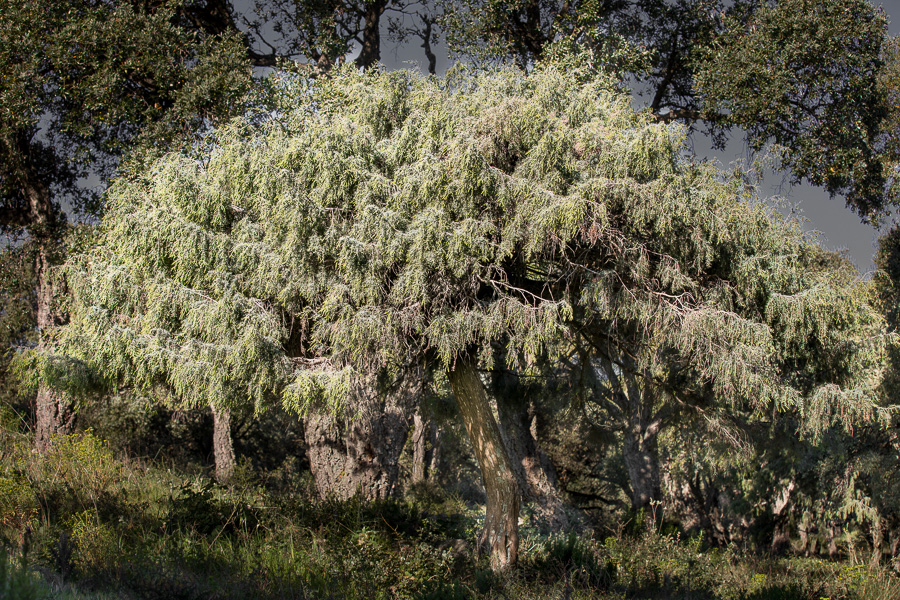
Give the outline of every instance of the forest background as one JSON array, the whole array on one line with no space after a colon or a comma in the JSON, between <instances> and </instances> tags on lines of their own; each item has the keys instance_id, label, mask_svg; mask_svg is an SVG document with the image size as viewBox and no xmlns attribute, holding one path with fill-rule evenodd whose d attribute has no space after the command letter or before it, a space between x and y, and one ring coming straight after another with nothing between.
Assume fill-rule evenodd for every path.
<instances>
[{"instance_id":1,"label":"forest background","mask_svg":"<svg viewBox=\"0 0 900 600\"><path fill-rule=\"evenodd\" d=\"M3 255L4 413L3 536L22 566L2 569L9 593L296 597L527 595L765 597L893 597L900 554L892 323L896 320L896 235L889 222L895 202L897 45L887 34L885 16L867 2L645 2L598 3L260 4L253 14L222 3L3 3L1 221L10 241ZM754 191L760 173L773 168L842 199L863 222L883 225L875 276L864 281L844 258L816 246ZM439 38L472 64L440 80L369 72L380 60L384 41L419 44L432 72ZM757 160L731 175L689 160L682 131L722 144L743 135Z\"/></svg>"}]
</instances>

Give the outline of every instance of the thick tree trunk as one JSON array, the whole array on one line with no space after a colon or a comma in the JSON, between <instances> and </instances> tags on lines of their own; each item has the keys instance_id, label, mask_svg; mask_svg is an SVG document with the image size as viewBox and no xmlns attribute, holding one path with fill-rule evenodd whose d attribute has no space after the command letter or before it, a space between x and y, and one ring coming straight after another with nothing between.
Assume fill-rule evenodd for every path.
<instances>
[{"instance_id":1,"label":"thick tree trunk","mask_svg":"<svg viewBox=\"0 0 900 600\"><path fill-rule=\"evenodd\" d=\"M842 534L842 524L838 521L832 521L827 528L826 534L829 558L836 559L840 553L837 545L837 538Z\"/></svg>"},{"instance_id":2,"label":"thick tree trunk","mask_svg":"<svg viewBox=\"0 0 900 600\"><path fill-rule=\"evenodd\" d=\"M213 443L215 467L215 478L221 483L226 483L233 476L235 464L235 454L233 448L230 419L230 415L226 409L211 405L213 420Z\"/></svg>"},{"instance_id":3,"label":"thick tree trunk","mask_svg":"<svg viewBox=\"0 0 900 600\"><path fill-rule=\"evenodd\" d=\"M641 419L633 419L625 429L624 433L623 456L630 482L632 507L635 512L643 510L645 518L654 522L659 515L655 514L661 495L661 485L658 446L658 432Z\"/></svg>"},{"instance_id":4,"label":"thick tree trunk","mask_svg":"<svg viewBox=\"0 0 900 600\"><path fill-rule=\"evenodd\" d=\"M415 402L419 381L404 382L399 388L386 394L379 394L374 379L357 385L352 394L351 405L359 409L359 415L352 418L337 419L328 415L310 415L303 420L311 470L320 496L347 499L357 496L367 501L387 498L396 492L399 473L399 459L410 429L410 411Z\"/></svg>"},{"instance_id":5,"label":"thick tree trunk","mask_svg":"<svg viewBox=\"0 0 900 600\"><path fill-rule=\"evenodd\" d=\"M500 429L512 462L522 495L534 505L539 519L552 531L567 530L571 524L559 488L556 471L551 461L539 446L536 440L537 432L537 418L531 404L523 401L522 386L515 385L514 387L505 386L497 392L497 404Z\"/></svg>"},{"instance_id":6,"label":"thick tree trunk","mask_svg":"<svg viewBox=\"0 0 900 600\"><path fill-rule=\"evenodd\" d=\"M493 571L498 572L511 568L516 564L518 556L518 521L520 505L519 489L512 462L506 449L489 401L472 359L468 357L459 357L453 369L446 373L457 402L468 435L481 470L487 499L485 526L480 542L480 547L489 549L491 567Z\"/></svg>"},{"instance_id":7,"label":"thick tree trunk","mask_svg":"<svg viewBox=\"0 0 900 600\"><path fill-rule=\"evenodd\" d=\"M364 27L362 33L362 45L359 55L356 60L357 66L361 68L369 68L378 64L380 57L380 19L388 4L388 0L372 0L364 5Z\"/></svg>"},{"instance_id":8,"label":"thick tree trunk","mask_svg":"<svg viewBox=\"0 0 900 600\"><path fill-rule=\"evenodd\" d=\"M790 548L790 538L788 530L788 519L790 515L791 495L796 485L792 480L787 487L782 489L781 493L775 498L775 502L773 506L773 517L774 523L772 541L770 547L770 551L774 554L781 554Z\"/></svg>"},{"instance_id":9,"label":"thick tree trunk","mask_svg":"<svg viewBox=\"0 0 900 600\"><path fill-rule=\"evenodd\" d=\"M51 255L65 223L65 217L53 202L49 188L32 169L27 158L30 154L30 143L25 135L21 135L15 139L7 137L0 139L0 144L7 155L17 157L12 172L28 205L28 232L37 246L35 270L38 284L36 324L40 333L58 323L53 311L54 290L50 272L52 266ZM36 395L36 426L35 445L38 452L45 452L52 442L52 435L73 433L75 425L75 412L66 398L41 385Z\"/></svg>"}]
</instances>

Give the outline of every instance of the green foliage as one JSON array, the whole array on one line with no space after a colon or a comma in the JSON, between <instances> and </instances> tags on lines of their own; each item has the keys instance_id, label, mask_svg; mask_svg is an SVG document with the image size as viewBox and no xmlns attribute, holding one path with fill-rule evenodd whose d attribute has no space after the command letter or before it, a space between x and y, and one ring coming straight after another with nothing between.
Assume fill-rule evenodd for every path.
<instances>
[{"instance_id":1,"label":"green foliage","mask_svg":"<svg viewBox=\"0 0 900 600\"><path fill-rule=\"evenodd\" d=\"M779 155L780 168L833 194L843 194L847 202L862 218L876 222L897 199L893 189L891 125L883 120L893 104L879 87L891 89L889 70L883 68L882 44L886 41L886 15L869 1L743 0L643 0L639 2L466 0L446 4L442 23L452 52L483 62L514 60L524 68L565 51L591 51L600 67L620 75L645 100L649 110L661 120L703 125L718 146L725 146L728 130L737 126L746 133L750 147L759 150L770 145Z\"/></svg>"},{"instance_id":2,"label":"green foliage","mask_svg":"<svg viewBox=\"0 0 900 600\"><path fill-rule=\"evenodd\" d=\"M0 583L33 593L35 598L261 598L332 598L338 600L382 598L451 599L569 597L573 598L686 597L733 600L781 598L827 598L846 600L882 600L896 596L898 579L880 568L814 559L780 559L736 550L706 548L698 537L688 539L646 531L635 537L592 538L588 527L580 535L526 538L520 570L502 577L492 575L485 560L474 557L460 538L473 542L478 516L451 499L432 498L428 511L416 503L395 500L366 504L357 500L312 502L287 492L273 494L252 486L228 488L151 464L112 457L108 471L118 475L105 484L107 508L77 505L58 493L57 474L96 465L102 442L62 439L56 443L71 445L46 465L44 458L31 452L27 438L3 437L4 468L17 468L40 503L29 556L36 569L25 570L12 560L0 561ZM89 498L94 489L73 489L73 496ZM76 487L90 485L86 479L71 479ZM66 583L60 590L59 577L68 568ZM71 554L64 565L65 547ZM15 548L19 540L6 540Z\"/></svg>"},{"instance_id":3,"label":"green foliage","mask_svg":"<svg viewBox=\"0 0 900 600\"><path fill-rule=\"evenodd\" d=\"M0 23L6 43L0 53L0 169L0 201L3 208L3 226L37 226L41 211L58 212L52 205L28 208L28 197L46 188L57 203L64 195L78 212L98 209L97 192L78 184L77 179L91 173L109 178L121 155L139 145L152 155L159 154L158 144L179 143L205 120L212 123L234 114L249 84L249 71L242 45L234 36L200 38L174 24L175 4L166 3L152 11L128 3L78 2L61 4L36 0L0 3Z\"/></svg>"},{"instance_id":4,"label":"green foliage","mask_svg":"<svg viewBox=\"0 0 900 600\"><path fill-rule=\"evenodd\" d=\"M547 64L527 75L511 68L482 74L459 69L442 81L409 74L341 71L326 80L293 82L306 103L257 126L240 122L219 131L216 146L205 162L174 154L113 186L99 243L68 263L72 324L60 332L57 353L30 359L45 382L62 389L75 389L69 376L88 389L88 370L104 381L149 388L163 382L181 403L263 407L278 399L289 410L304 411L321 404L340 410L353 377L379 366L396 369L427 356L444 369L473 345L488 357L492 341L505 340L510 364L526 371L566 350L571 325L596 327L605 339L619 339L659 381L671 364L692 374L699 394L709 391L730 405L799 406L810 433L876 414L874 394L883 347L880 320L867 303L867 288L846 265L832 260L799 234L796 225L773 218L741 185L709 167L679 161L683 131L635 113L611 80L576 60L559 67Z\"/></svg>"},{"instance_id":5,"label":"green foliage","mask_svg":"<svg viewBox=\"0 0 900 600\"><path fill-rule=\"evenodd\" d=\"M5 550L0 549L0 598L12 600L35 600L49 597L49 588L38 577L35 573L31 571L21 564L14 564Z\"/></svg>"},{"instance_id":6,"label":"green foliage","mask_svg":"<svg viewBox=\"0 0 900 600\"><path fill-rule=\"evenodd\" d=\"M602 557L593 545L580 538L573 532L566 536L557 535L550 537L544 545L544 555L536 561L535 567L539 571L546 573L558 572L562 577L568 581L577 583L579 587L585 587L595 589L607 588L616 579L616 570L615 565L612 561L602 562Z\"/></svg>"},{"instance_id":7,"label":"green foliage","mask_svg":"<svg viewBox=\"0 0 900 600\"><path fill-rule=\"evenodd\" d=\"M758 150L771 141L779 150L780 163L797 177L823 187L833 194L844 193L847 201L863 218L878 219L885 206L885 175L877 153L877 139L885 114L876 76L882 68L881 46L885 38L886 17L869 2L782 0L774 4L762 3L748 19L746 12L725 21L724 32L711 46L697 73L697 86L705 98L705 110L726 114L725 123L738 125L748 132L749 144Z\"/></svg>"},{"instance_id":8,"label":"green foliage","mask_svg":"<svg viewBox=\"0 0 900 600\"><path fill-rule=\"evenodd\" d=\"M10 418L17 418L15 412L22 413L24 408L20 399L19 381L9 367L17 347L35 344L35 316L33 310L36 282L34 267L33 246L29 244L18 246L10 244L0 251L0 410L4 421Z\"/></svg>"}]
</instances>

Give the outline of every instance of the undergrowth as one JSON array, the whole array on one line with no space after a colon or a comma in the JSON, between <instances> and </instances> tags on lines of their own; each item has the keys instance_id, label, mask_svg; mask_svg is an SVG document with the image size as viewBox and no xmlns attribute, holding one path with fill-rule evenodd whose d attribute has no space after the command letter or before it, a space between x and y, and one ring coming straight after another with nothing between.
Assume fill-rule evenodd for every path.
<instances>
[{"instance_id":1,"label":"undergrowth","mask_svg":"<svg viewBox=\"0 0 900 600\"><path fill-rule=\"evenodd\" d=\"M149 462L119 458L93 432L58 438L44 457L32 452L29 438L7 430L0 433L0 536L9 556L0 553L0 598L267 599L356 599L405 598L425 600L584 598L678 598L736 600L808 599L813 600L894 600L900 597L900 581L885 570L817 559L773 558L725 549L704 548L699 537L689 539L647 531L603 537L584 532L549 537L525 533L518 570L502 576L490 573L486 558L473 552L482 510L433 489L420 488L404 498L367 504L356 501L317 500L307 491L271 491L247 475L231 486L220 486L202 475L188 475Z\"/></svg>"}]
</instances>

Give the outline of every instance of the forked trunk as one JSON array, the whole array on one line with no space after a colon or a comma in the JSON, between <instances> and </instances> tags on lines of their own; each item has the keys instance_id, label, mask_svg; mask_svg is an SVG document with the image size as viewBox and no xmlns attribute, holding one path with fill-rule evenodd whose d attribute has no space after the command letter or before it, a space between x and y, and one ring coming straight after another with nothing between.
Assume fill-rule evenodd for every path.
<instances>
[{"instance_id":1,"label":"forked trunk","mask_svg":"<svg viewBox=\"0 0 900 600\"><path fill-rule=\"evenodd\" d=\"M223 484L233 477L235 463L235 454L233 448L230 421L230 415L226 409L211 405L213 417L213 442L216 480Z\"/></svg>"},{"instance_id":2,"label":"forked trunk","mask_svg":"<svg viewBox=\"0 0 900 600\"><path fill-rule=\"evenodd\" d=\"M447 376L457 402L468 435L481 470L487 499L485 525L480 542L480 548L488 547L491 567L495 573L512 567L516 564L518 555L518 521L520 505L519 489L511 461L492 411L491 406L471 357L459 357L453 370L448 370Z\"/></svg>"},{"instance_id":3,"label":"forked trunk","mask_svg":"<svg viewBox=\"0 0 900 600\"><path fill-rule=\"evenodd\" d=\"M507 387L497 394L498 417L501 431L514 466L522 494L536 508L536 515L543 525L552 531L567 530L571 524L560 491L555 469L549 458L539 446L536 439L537 419L528 403L522 401L523 391L520 385L513 388Z\"/></svg>"}]
</instances>

